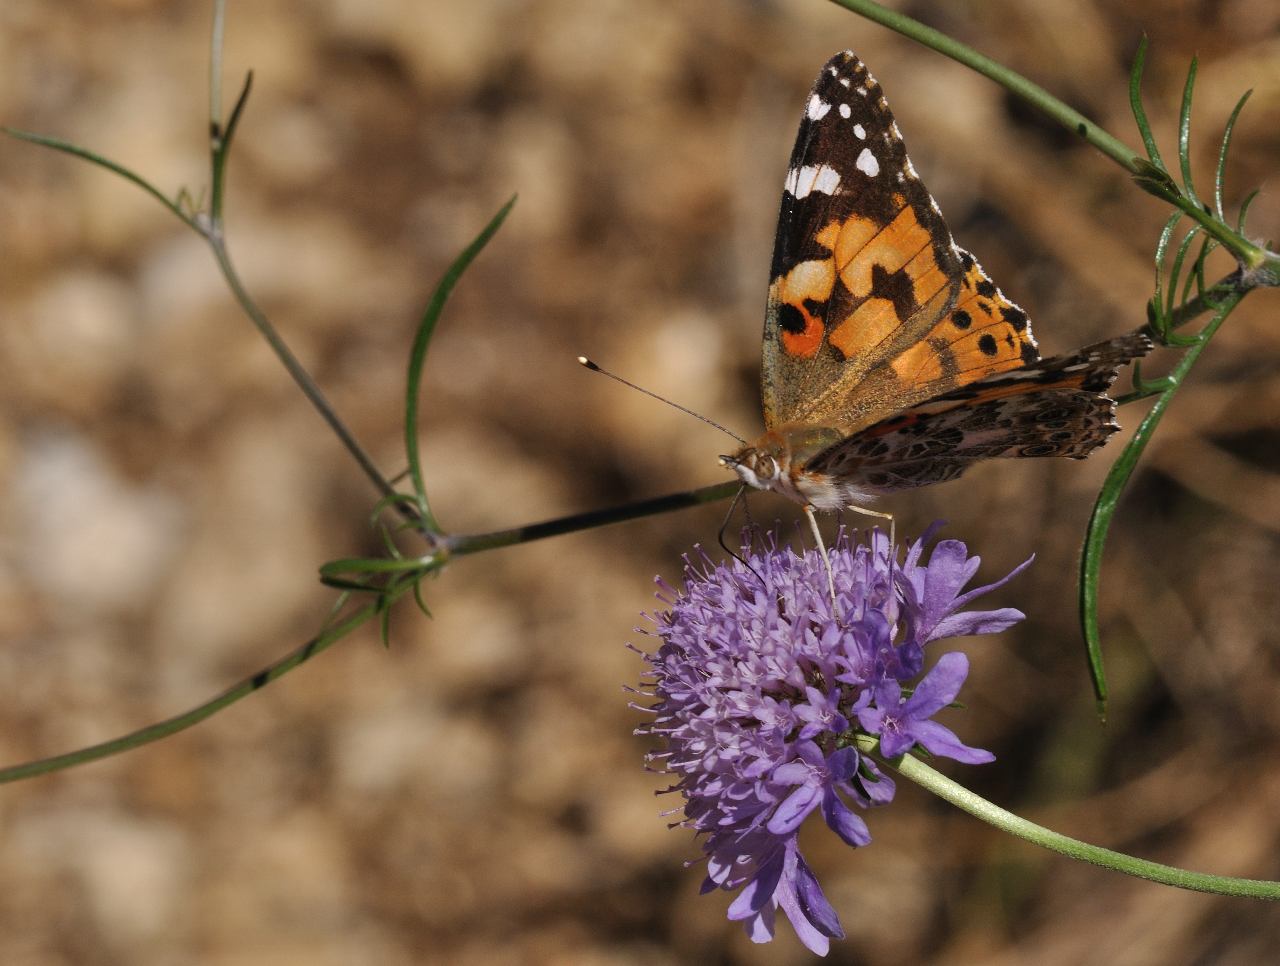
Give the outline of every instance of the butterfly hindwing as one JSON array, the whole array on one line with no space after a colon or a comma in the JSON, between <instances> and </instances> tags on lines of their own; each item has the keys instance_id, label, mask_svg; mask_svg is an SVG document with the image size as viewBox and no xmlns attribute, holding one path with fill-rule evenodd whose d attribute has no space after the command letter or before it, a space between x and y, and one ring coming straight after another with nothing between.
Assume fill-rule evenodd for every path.
<instances>
[{"instance_id":1,"label":"butterfly hindwing","mask_svg":"<svg viewBox=\"0 0 1280 966\"><path fill-rule=\"evenodd\" d=\"M809 461L805 471L840 478L857 477L869 491L889 492L953 479L975 461L992 458L1053 456L1085 458L1117 430L1114 401L1105 395L1121 366L1149 351L1152 345L1146 335L1130 334L1008 373L998 374L908 409L841 442Z\"/></svg>"},{"instance_id":2,"label":"butterfly hindwing","mask_svg":"<svg viewBox=\"0 0 1280 966\"><path fill-rule=\"evenodd\" d=\"M764 337L762 392L766 427L789 422L820 423L853 432L907 406L1039 358L1026 315L1002 295L969 254L956 247L934 201L910 164L902 138L877 82L853 53L843 52L825 64L809 96L787 173L774 251Z\"/></svg>"}]
</instances>

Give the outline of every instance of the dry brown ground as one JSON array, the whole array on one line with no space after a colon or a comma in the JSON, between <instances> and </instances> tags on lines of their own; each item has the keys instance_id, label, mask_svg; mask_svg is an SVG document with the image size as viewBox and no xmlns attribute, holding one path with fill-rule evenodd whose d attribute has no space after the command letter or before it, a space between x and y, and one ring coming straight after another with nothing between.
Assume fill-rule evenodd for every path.
<instances>
[{"instance_id":1,"label":"dry brown ground","mask_svg":"<svg viewBox=\"0 0 1280 966\"><path fill-rule=\"evenodd\" d=\"M921 171L961 239L1035 319L1043 349L1056 352L1140 324L1163 210L1117 170L959 66L818 0L679 3L459 0L231 4L227 77L257 71L233 166L229 218L233 250L252 288L357 434L388 470L399 468L403 364L417 311L448 260L513 190L522 197L512 219L460 287L431 350L425 442L431 490L444 523L459 531L499 528L719 480L715 431L576 368L581 351L748 434L756 430L758 341L773 217L801 100L820 62L852 46L883 82ZM699 897L689 834L665 829L622 689L640 664L623 648L660 572L674 579L681 551L716 538L719 505L463 560L427 588L436 619L398 612L389 652L365 632L194 730L119 758L0 790L0 963L22 964L782 963L808 958L784 926L772 946L754 947L724 917L724 896ZM319 562L377 548L364 520L374 496L229 299L200 243L137 189L77 162L8 141L0 148L0 759L9 764L110 738L193 705L280 655L316 630L331 597L314 579ZM956 727L1000 759L962 777L994 801L1101 844L1199 870L1280 879L1280 663L1277 299L1261 292L1227 326L1175 407L1126 501L1107 561L1103 613L1115 702L1108 728L1097 727L1074 620L1073 563L1091 499L1117 446L1090 462L981 466L963 480L889 501L908 533L944 516L997 575L1034 551L1037 564L1000 597L1032 615L1017 631L968 646L975 666ZM824 832L807 845L850 934L831 961L869 963L1257 963L1280 943L1275 907L1172 891L1073 863L1010 840L905 785L893 807L871 816L874 845L855 855ZM1141 30L1151 34L1150 104L1167 139L1188 57L1201 55L1197 157L1207 178L1220 125L1241 89L1257 88L1239 129L1232 195L1264 183L1254 231L1280 235L1280 12L1271 0L1206 4L1005 1L909 4L910 11L1021 70L1130 140L1125 73ZM0 6L0 122L74 138L146 172L167 190L203 184L206 3L5 0ZM760 496L757 517L791 512Z\"/></svg>"}]
</instances>

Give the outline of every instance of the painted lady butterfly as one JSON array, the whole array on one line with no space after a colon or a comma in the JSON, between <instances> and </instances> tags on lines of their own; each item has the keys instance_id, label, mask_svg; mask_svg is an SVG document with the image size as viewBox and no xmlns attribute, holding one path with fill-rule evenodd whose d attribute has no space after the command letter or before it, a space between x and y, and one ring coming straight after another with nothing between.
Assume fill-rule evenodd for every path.
<instances>
[{"instance_id":1,"label":"painted lady butterfly","mask_svg":"<svg viewBox=\"0 0 1280 966\"><path fill-rule=\"evenodd\" d=\"M1026 313L1004 296L970 254L956 245L933 198L917 176L880 87L860 60L847 50L826 63L810 94L787 172L771 269L763 348L762 392L765 435L724 460L751 487L774 490L804 505L817 532L811 510L848 508L889 518L856 505L875 495L954 479L975 461L996 457L1087 456L1117 430L1114 401L1106 395L1121 366L1151 350L1151 341L1138 333L1117 337L1050 360L1040 358Z\"/></svg>"}]
</instances>

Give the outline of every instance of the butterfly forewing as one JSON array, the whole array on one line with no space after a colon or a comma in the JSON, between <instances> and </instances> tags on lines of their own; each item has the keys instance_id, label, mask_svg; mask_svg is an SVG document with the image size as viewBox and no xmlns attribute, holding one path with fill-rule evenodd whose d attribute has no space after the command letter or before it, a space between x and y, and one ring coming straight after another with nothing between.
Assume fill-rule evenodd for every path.
<instances>
[{"instance_id":1,"label":"butterfly forewing","mask_svg":"<svg viewBox=\"0 0 1280 966\"><path fill-rule=\"evenodd\" d=\"M774 251L764 337L762 391L766 427L795 422L819 424L853 432L916 403L996 373L1022 366L1039 358L1025 313L1003 296L968 253L957 248L934 201L912 167L898 128L875 79L851 52L843 52L825 64L809 96L786 178Z\"/></svg>"}]
</instances>

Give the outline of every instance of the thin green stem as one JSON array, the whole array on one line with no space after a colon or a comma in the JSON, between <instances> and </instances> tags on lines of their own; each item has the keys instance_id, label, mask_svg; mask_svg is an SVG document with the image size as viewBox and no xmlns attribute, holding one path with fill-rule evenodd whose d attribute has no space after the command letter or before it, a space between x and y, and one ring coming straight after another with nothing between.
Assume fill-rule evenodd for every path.
<instances>
[{"instance_id":1,"label":"thin green stem","mask_svg":"<svg viewBox=\"0 0 1280 966\"><path fill-rule=\"evenodd\" d=\"M835 4L880 24L945 55L992 79L1092 145L1132 174L1139 174L1138 152L1030 80L962 43L897 11L890 10L871 0L830 0Z\"/></svg>"},{"instance_id":2,"label":"thin green stem","mask_svg":"<svg viewBox=\"0 0 1280 966\"><path fill-rule=\"evenodd\" d=\"M1163 171L1164 167L1158 146L1146 115L1141 95L1141 80L1145 70L1146 53L1148 46L1148 39L1144 33L1141 39L1131 67L1129 89L1130 106L1150 161L1156 168Z\"/></svg>"},{"instance_id":3,"label":"thin green stem","mask_svg":"<svg viewBox=\"0 0 1280 966\"><path fill-rule=\"evenodd\" d=\"M701 504L730 496L741 485L735 481L610 509L571 516L504 531L452 538L450 550L440 550L416 560L359 560L337 561L321 569L335 576L325 581L335 585L340 571L391 574L398 578L382 588L350 582L346 585L352 590L377 592L379 598L217 696L178 715L114 739L71 752L0 769L0 784L54 772L129 751L190 728L230 705L254 693L338 642L372 617L385 617L391 606L410 589L416 591L423 574L440 568L450 555L469 554Z\"/></svg>"},{"instance_id":4,"label":"thin green stem","mask_svg":"<svg viewBox=\"0 0 1280 966\"><path fill-rule=\"evenodd\" d=\"M396 496L394 489L337 415L319 387L248 293L232 263L225 242L220 238L206 236L218 265L235 299L276 355L296 384L384 498Z\"/></svg>"},{"instance_id":5,"label":"thin green stem","mask_svg":"<svg viewBox=\"0 0 1280 966\"><path fill-rule=\"evenodd\" d=\"M1191 121L1194 87L1198 69L1198 60L1193 55L1185 84L1182 103L1179 116L1178 135L1178 151L1180 168L1183 182L1183 192L1187 199L1198 208L1202 207L1194 186L1191 166L1190 151Z\"/></svg>"},{"instance_id":6,"label":"thin green stem","mask_svg":"<svg viewBox=\"0 0 1280 966\"><path fill-rule=\"evenodd\" d=\"M469 266L498 231L517 201L514 195L495 215L468 246L462 251L448 268L437 285L419 324L411 350L408 364L405 403L404 434L408 470L413 487L416 509L425 530L431 534L439 534L441 529L429 505L421 460L418 429L422 400L422 382L427 351L442 312L452 291Z\"/></svg>"},{"instance_id":7,"label":"thin green stem","mask_svg":"<svg viewBox=\"0 0 1280 966\"><path fill-rule=\"evenodd\" d=\"M1208 214L1191 198L1187 197L1173 185L1162 167L1154 166L1124 142L1110 134L1088 118L1025 77L956 40L903 14L890 10L871 0L830 0L835 4L880 24L945 55L990 78L1075 134L1121 166L1148 192L1177 207L1202 226L1208 234L1217 240L1247 268L1268 272L1268 279L1276 274L1280 260Z\"/></svg>"},{"instance_id":8,"label":"thin green stem","mask_svg":"<svg viewBox=\"0 0 1280 966\"><path fill-rule=\"evenodd\" d=\"M1045 828L1011 813L982 798L912 756L892 760L892 764L900 774L975 817L1005 832L1065 856L1140 878L1177 888L1226 896L1280 900L1280 882L1239 878L1193 872L1130 856L1077 840ZM858 738L859 749L870 753L879 750L874 738Z\"/></svg>"},{"instance_id":9,"label":"thin green stem","mask_svg":"<svg viewBox=\"0 0 1280 966\"><path fill-rule=\"evenodd\" d=\"M210 38L209 87L209 118L211 131L219 131L221 126L221 82L225 17L225 0L215 0L213 7L213 15Z\"/></svg>"},{"instance_id":10,"label":"thin green stem","mask_svg":"<svg viewBox=\"0 0 1280 966\"><path fill-rule=\"evenodd\" d=\"M328 648L376 614L379 608L378 603L370 603L278 660L249 676L219 695L183 713L114 739L63 754L0 769L0 783L11 782L57 771L105 758L146 745L192 727L232 704L254 693ZM397 597L409 588L397 589Z\"/></svg>"},{"instance_id":11,"label":"thin green stem","mask_svg":"<svg viewBox=\"0 0 1280 966\"><path fill-rule=\"evenodd\" d=\"M194 218L183 211L181 207L149 182L131 170L92 151L57 138L18 129L0 126L0 131L21 140L56 150L85 160L114 173L139 187L158 201L187 226L201 235L205 234L204 228Z\"/></svg>"},{"instance_id":12,"label":"thin green stem","mask_svg":"<svg viewBox=\"0 0 1280 966\"><path fill-rule=\"evenodd\" d=\"M1180 328L1207 312L1218 310L1225 299L1245 293L1252 288L1239 271L1233 271L1173 310L1167 316L1168 329L1172 330Z\"/></svg>"},{"instance_id":13,"label":"thin green stem","mask_svg":"<svg viewBox=\"0 0 1280 966\"><path fill-rule=\"evenodd\" d=\"M211 122L210 129L210 153L211 181L209 218L210 224L209 236L220 240L223 235L223 212L225 193L226 168L234 136L252 88L253 74L249 71L225 128L220 127Z\"/></svg>"},{"instance_id":14,"label":"thin green stem","mask_svg":"<svg viewBox=\"0 0 1280 966\"><path fill-rule=\"evenodd\" d=\"M740 481L734 480L697 489L601 510L577 514L515 528L482 534L447 537L445 543L451 554L457 556L485 551L626 521L660 513L696 506L730 497L741 487Z\"/></svg>"},{"instance_id":15,"label":"thin green stem","mask_svg":"<svg viewBox=\"0 0 1280 966\"><path fill-rule=\"evenodd\" d=\"M1087 528L1081 560L1079 578L1079 610L1089 666L1100 716L1106 717L1107 690L1098 618L1100 572L1107 536L1121 497L1150 439L1176 393L1218 328L1247 292L1249 288L1239 288L1217 298L1215 315L1205 326L1168 375L1169 384L1143 419L1129 442L1110 469L1094 505Z\"/></svg>"}]
</instances>

